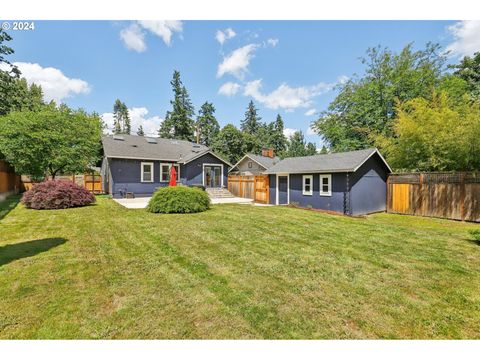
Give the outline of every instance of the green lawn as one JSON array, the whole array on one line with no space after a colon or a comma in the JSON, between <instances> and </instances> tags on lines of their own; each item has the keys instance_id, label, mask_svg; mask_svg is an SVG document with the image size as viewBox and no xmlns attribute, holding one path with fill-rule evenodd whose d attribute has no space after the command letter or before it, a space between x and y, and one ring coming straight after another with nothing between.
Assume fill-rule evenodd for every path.
<instances>
[{"instance_id":1,"label":"green lawn","mask_svg":"<svg viewBox=\"0 0 480 360\"><path fill-rule=\"evenodd\" d=\"M286 207L254 207L246 205L219 205L204 213L189 215L153 215L143 210L126 210L108 198L98 198L97 205L77 209L46 211L27 210L13 198L0 205L0 338L339 338L480 338L480 244L471 240L467 230L480 229L479 225L435 219L379 214L362 219L329 215Z\"/></svg>"}]
</instances>

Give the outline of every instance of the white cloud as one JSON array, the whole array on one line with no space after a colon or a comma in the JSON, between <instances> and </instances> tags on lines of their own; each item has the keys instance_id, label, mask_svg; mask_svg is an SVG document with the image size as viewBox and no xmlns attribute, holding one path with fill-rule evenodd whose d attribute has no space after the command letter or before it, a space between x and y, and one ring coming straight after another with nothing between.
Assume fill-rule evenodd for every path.
<instances>
[{"instance_id":1,"label":"white cloud","mask_svg":"<svg viewBox=\"0 0 480 360\"><path fill-rule=\"evenodd\" d=\"M314 115L317 111L317 109L313 108L311 109L310 109L303 114L306 116L310 116Z\"/></svg>"},{"instance_id":2,"label":"white cloud","mask_svg":"<svg viewBox=\"0 0 480 360\"><path fill-rule=\"evenodd\" d=\"M307 135L317 135L317 133L313 130L311 126L309 126L306 132Z\"/></svg>"},{"instance_id":3,"label":"white cloud","mask_svg":"<svg viewBox=\"0 0 480 360\"><path fill-rule=\"evenodd\" d=\"M137 131L140 125L142 125L145 135L154 136L158 136L158 132L161 122L164 120L158 116L154 116L150 117L147 116L149 112L147 108L141 107L135 108L135 107L128 110L130 115L131 123L132 134L136 134ZM114 118L113 113L104 113L100 116L107 126L107 132L112 134L114 126Z\"/></svg>"},{"instance_id":4,"label":"white cloud","mask_svg":"<svg viewBox=\"0 0 480 360\"><path fill-rule=\"evenodd\" d=\"M262 81L263 80L259 79L247 83L245 86L244 95L253 97L257 101L263 104L268 108L273 109L283 108L287 111L292 111L297 108L305 108L311 106L313 98L326 92L332 89L335 84L324 83L322 82L312 86L306 86L293 88L285 83L281 84L278 88L269 93L261 93Z\"/></svg>"},{"instance_id":5,"label":"white cloud","mask_svg":"<svg viewBox=\"0 0 480 360\"><path fill-rule=\"evenodd\" d=\"M133 50L137 52L142 52L146 50L146 45L144 39L144 33L138 24L135 23L124 29L122 29L120 33L120 37L128 49Z\"/></svg>"},{"instance_id":6,"label":"white cloud","mask_svg":"<svg viewBox=\"0 0 480 360\"><path fill-rule=\"evenodd\" d=\"M453 36L454 40L451 44L447 46L447 51L451 51L452 55L465 56L471 56L476 52L480 51L480 21L476 20L463 20L465 21L460 21L448 27L447 26L447 31Z\"/></svg>"},{"instance_id":7,"label":"white cloud","mask_svg":"<svg viewBox=\"0 0 480 360\"><path fill-rule=\"evenodd\" d=\"M269 38L267 41L267 42L270 46L274 47L278 44L279 40L280 39L274 38Z\"/></svg>"},{"instance_id":8,"label":"white cloud","mask_svg":"<svg viewBox=\"0 0 480 360\"><path fill-rule=\"evenodd\" d=\"M228 28L224 30L223 31L219 30L216 32L216 36L215 37L218 42L222 45L223 45L225 41L230 39L236 36L236 35L235 31L231 28Z\"/></svg>"},{"instance_id":9,"label":"white cloud","mask_svg":"<svg viewBox=\"0 0 480 360\"><path fill-rule=\"evenodd\" d=\"M348 82L350 78L349 77L345 75L342 75L337 78L337 83L342 85Z\"/></svg>"},{"instance_id":10,"label":"white cloud","mask_svg":"<svg viewBox=\"0 0 480 360\"><path fill-rule=\"evenodd\" d=\"M137 21L143 28L149 31L155 35L163 39L166 45L171 45L172 37L174 33L181 33L183 30L183 25L181 21L175 21L161 20L157 21L147 20Z\"/></svg>"},{"instance_id":11,"label":"white cloud","mask_svg":"<svg viewBox=\"0 0 480 360\"><path fill-rule=\"evenodd\" d=\"M128 49L140 52L146 51L147 47L145 41L145 32L142 30L146 30L162 39L166 45L170 46L172 41L172 37L174 33L181 33L183 30L183 25L181 21L169 21L161 20L159 21L143 20L132 23L127 27L120 31L120 37Z\"/></svg>"},{"instance_id":12,"label":"white cloud","mask_svg":"<svg viewBox=\"0 0 480 360\"><path fill-rule=\"evenodd\" d=\"M229 73L238 78L241 79L243 78L245 73L248 69L250 61L253 56L253 52L258 48L258 44L249 44L235 50L225 57L222 62L218 66L217 77L221 77L225 74Z\"/></svg>"},{"instance_id":13,"label":"white cloud","mask_svg":"<svg viewBox=\"0 0 480 360\"><path fill-rule=\"evenodd\" d=\"M283 130L283 134L289 139L294 135L294 133L298 131L298 129L288 128L286 128Z\"/></svg>"},{"instance_id":14,"label":"white cloud","mask_svg":"<svg viewBox=\"0 0 480 360\"><path fill-rule=\"evenodd\" d=\"M226 96L232 96L236 94L240 89L241 87L238 83L232 82L227 82L221 86L218 92L220 94Z\"/></svg>"},{"instance_id":15,"label":"white cloud","mask_svg":"<svg viewBox=\"0 0 480 360\"><path fill-rule=\"evenodd\" d=\"M64 99L73 95L89 93L90 89L89 84L85 81L80 79L70 78L63 74L61 70L51 67L43 67L37 63L18 62L14 62L21 72L21 76L24 77L29 85L33 83L42 87L44 98L47 102L53 100L59 104ZM6 64L2 64L1 69L5 70L9 69L9 65Z\"/></svg>"}]
</instances>

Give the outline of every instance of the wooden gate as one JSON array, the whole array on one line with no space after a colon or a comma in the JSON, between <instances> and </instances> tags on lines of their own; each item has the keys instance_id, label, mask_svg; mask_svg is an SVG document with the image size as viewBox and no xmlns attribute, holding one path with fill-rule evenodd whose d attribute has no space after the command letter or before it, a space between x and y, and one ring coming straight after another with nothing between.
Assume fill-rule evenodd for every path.
<instances>
[{"instance_id":1,"label":"wooden gate","mask_svg":"<svg viewBox=\"0 0 480 360\"><path fill-rule=\"evenodd\" d=\"M393 174L388 177L387 200L387 212L445 218L450 219L480 222L480 174L472 173L411 173L407 174Z\"/></svg>"},{"instance_id":2,"label":"wooden gate","mask_svg":"<svg viewBox=\"0 0 480 360\"><path fill-rule=\"evenodd\" d=\"M90 174L85 174L84 177L84 187L88 190L94 193L102 193L102 180L100 175Z\"/></svg>"},{"instance_id":3,"label":"wooden gate","mask_svg":"<svg viewBox=\"0 0 480 360\"><path fill-rule=\"evenodd\" d=\"M228 190L234 195L238 197L247 198L251 199L257 202L264 203L269 203L269 180L267 175L250 176L246 176L230 175L228 178Z\"/></svg>"}]
</instances>

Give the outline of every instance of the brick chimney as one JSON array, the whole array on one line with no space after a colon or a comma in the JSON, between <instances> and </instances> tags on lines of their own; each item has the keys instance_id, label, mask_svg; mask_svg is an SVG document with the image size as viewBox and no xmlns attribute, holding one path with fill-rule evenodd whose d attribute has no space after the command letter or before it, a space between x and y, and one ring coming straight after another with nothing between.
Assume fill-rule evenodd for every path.
<instances>
[{"instance_id":1,"label":"brick chimney","mask_svg":"<svg viewBox=\"0 0 480 360\"><path fill-rule=\"evenodd\" d=\"M274 158L274 149L272 148L262 148L262 156L267 157Z\"/></svg>"}]
</instances>

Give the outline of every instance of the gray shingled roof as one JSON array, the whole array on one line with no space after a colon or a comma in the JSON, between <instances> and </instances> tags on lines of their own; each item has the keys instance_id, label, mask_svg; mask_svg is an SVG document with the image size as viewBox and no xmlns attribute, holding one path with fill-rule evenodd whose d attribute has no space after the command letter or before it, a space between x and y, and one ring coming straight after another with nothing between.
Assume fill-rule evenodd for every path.
<instances>
[{"instance_id":1,"label":"gray shingled roof","mask_svg":"<svg viewBox=\"0 0 480 360\"><path fill-rule=\"evenodd\" d=\"M248 157L260 164L266 169L268 169L280 161L280 158L278 157L273 157L275 158L268 157L252 154L247 154Z\"/></svg>"},{"instance_id":2,"label":"gray shingled roof","mask_svg":"<svg viewBox=\"0 0 480 360\"><path fill-rule=\"evenodd\" d=\"M114 135L109 135L102 138L102 142L105 156L113 158L122 158L139 159L158 160L173 161L183 163L189 162L195 158L212 151L206 146L186 141L160 138L154 138L132 135L119 135L124 140L116 140ZM147 139L154 139L155 143L149 143Z\"/></svg>"},{"instance_id":3,"label":"gray shingled roof","mask_svg":"<svg viewBox=\"0 0 480 360\"><path fill-rule=\"evenodd\" d=\"M375 153L377 153L381 156L376 148L372 148L368 149L346 152L299 157L287 158L282 160L265 172L266 174L287 173L329 172L350 172L355 171L361 165L371 156ZM390 169L388 165L382 158L386 166Z\"/></svg>"}]
</instances>

